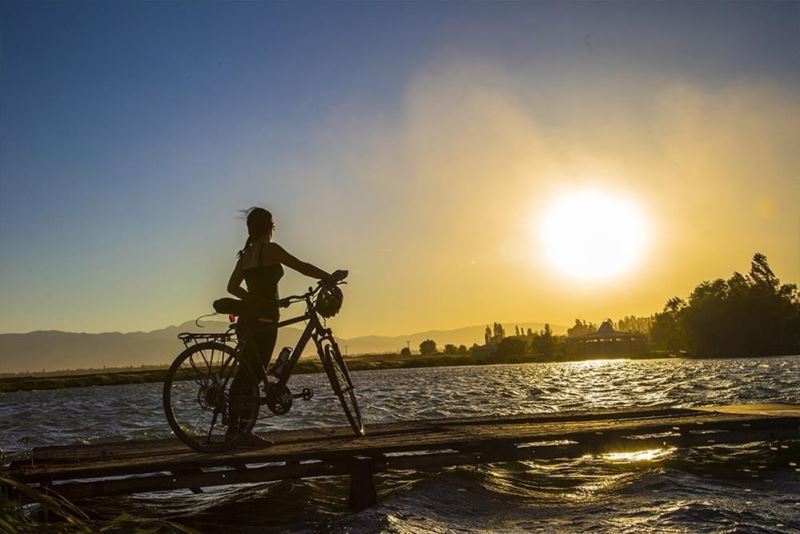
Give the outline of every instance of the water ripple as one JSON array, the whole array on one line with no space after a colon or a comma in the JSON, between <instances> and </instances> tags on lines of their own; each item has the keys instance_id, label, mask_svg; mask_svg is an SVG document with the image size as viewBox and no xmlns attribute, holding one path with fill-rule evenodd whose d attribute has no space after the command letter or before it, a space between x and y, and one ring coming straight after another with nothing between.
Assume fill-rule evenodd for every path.
<instances>
[{"instance_id":1,"label":"water ripple","mask_svg":"<svg viewBox=\"0 0 800 534\"><path fill-rule=\"evenodd\" d=\"M381 504L357 515L345 515L346 480L335 478L209 489L205 494L150 494L95 500L91 505L98 513L131 512L147 516L175 518L203 531L224 529L356 532L369 531L413 533L470 531L617 532L800 532L800 444L769 448L765 443L668 452L645 461L622 461L604 457L449 468L433 473L397 472L377 476ZM586 409L681 406L757 402L800 402L800 357L721 360L624 360L369 371L353 373L364 417L370 423L457 416L506 415ZM171 434L163 416L159 383L0 394L0 447L10 450L49 444L166 437ZM344 424L345 420L323 375L299 375L290 382L291 388L313 387L316 396L310 403L296 402L290 417L267 417L263 410L258 431Z\"/></svg>"}]
</instances>

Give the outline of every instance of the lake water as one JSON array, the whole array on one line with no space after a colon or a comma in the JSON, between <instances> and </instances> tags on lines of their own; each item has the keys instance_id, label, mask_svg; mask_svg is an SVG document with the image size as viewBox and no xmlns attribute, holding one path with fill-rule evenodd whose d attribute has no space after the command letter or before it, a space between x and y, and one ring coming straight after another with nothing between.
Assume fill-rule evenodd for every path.
<instances>
[{"instance_id":1,"label":"lake water","mask_svg":"<svg viewBox=\"0 0 800 534\"><path fill-rule=\"evenodd\" d=\"M564 532L591 530L601 532L800 532L800 444L775 452L762 442L743 446L660 452L645 460L609 457L457 467L434 472L395 472L376 476L380 505L355 515L346 512L347 479L337 478L210 489L200 496L187 491L98 499L84 507L101 515L127 512L146 517L168 517L202 530L331 530L347 532L380 531L412 533L486 530ZM800 402L800 356L775 358L718 360L625 360L367 371L353 373L365 421L371 423L455 416L537 413L584 409L660 406L691 406L728 403ZM0 447L7 451L42 445L100 440L166 437L170 432L162 412L160 383L0 394ZM312 402L297 401L288 417L266 417L264 409L258 430L347 424L323 374L294 376L292 389L310 386L316 391Z\"/></svg>"}]
</instances>

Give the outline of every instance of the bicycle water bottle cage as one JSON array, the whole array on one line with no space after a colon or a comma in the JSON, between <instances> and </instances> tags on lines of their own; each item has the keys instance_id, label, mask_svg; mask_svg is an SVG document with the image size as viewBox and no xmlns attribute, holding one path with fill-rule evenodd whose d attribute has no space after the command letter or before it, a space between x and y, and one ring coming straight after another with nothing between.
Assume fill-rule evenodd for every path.
<instances>
[{"instance_id":1,"label":"bicycle water bottle cage","mask_svg":"<svg viewBox=\"0 0 800 534\"><path fill-rule=\"evenodd\" d=\"M280 377L283 373L286 363L292 352L292 347L284 347L281 351L278 357L269 372L269 374L276 377Z\"/></svg>"}]
</instances>

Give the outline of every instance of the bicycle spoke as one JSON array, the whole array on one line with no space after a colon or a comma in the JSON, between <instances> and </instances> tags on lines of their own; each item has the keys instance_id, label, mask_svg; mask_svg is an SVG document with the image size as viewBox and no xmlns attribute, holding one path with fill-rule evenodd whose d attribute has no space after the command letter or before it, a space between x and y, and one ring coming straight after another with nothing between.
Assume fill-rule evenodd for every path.
<instances>
[{"instance_id":1,"label":"bicycle spoke","mask_svg":"<svg viewBox=\"0 0 800 534\"><path fill-rule=\"evenodd\" d=\"M191 372L191 370L182 367L176 371L175 381L181 381L190 380L201 386L205 385L200 379L196 378L196 373Z\"/></svg>"},{"instance_id":2,"label":"bicycle spoke","mask_svg":"<svg viewBox=\"0 0 800 534\"><path fill-rule=\"evenodd\" d=\"M201 356L206 365L206 366L209 370L209 377L212 373L212 369L211 365L205 355L204 351L201 350L200 353ZM213 348L212 350L212 360L213 358Z\"/></svg>"},{"instance_id":3,"label":"bicycle spoke","mask_svg":"<svg viewBox=\"0 0 800 534\"><path fill-rule=\"evenodd\" d=\"M235 358L229 358L225 364L220 374L222 381L221 385L222 389L227 391L227 385L230 380L234 377L238 371L239 365ZM224 371L227 366L232 360L233 362L229 372L226 378Z\"/></svg>"},{"instance_id":4,"label":"bicycle spoke","mask_svg":"<svg viewBox=\"0 0 800 534\"><path fill-rule=\"evenodd\" d=\"M206 452L217 452L225 450L235 442L239 434L228 435L228 410L235 408L242 414L229 420L231 424L242 425L236 428L241 433L248 431L257 418L258 394L257 385L245 379L232 396L230 391L232 380L239 371L244 371L239 363L235 349L220 343L208 342L187 348L169 370L163 392L166 415L171 428L182 441L196 450Z\"/></svg>"},{"instance_id":5,"label":"bicycle spoke","mask_svg":"<svg viewBox=\"0 0 800 534\"><path fill-rule=\"evenodd\" d=\"M211 438L213 431L214 426L216 423L218 417L219 411L215 408L213 417L210 425L206 442L211 444Z\"/></svg>"},{"instance_id":6,"label":"bicycle spoke","mask_svg":"<svg viewBox=\"0 0 800 534\"><path fill-rule=\"evenodd\" d=\"M204 373L195 365L193 356L194 355L190 356L188 360L190 365L195 371L197 373L207 378L211 378L208 375Z\"/></svg>"},{"instance_id":7,"label":"bicycle spoke","mask_svg":"<svg viewBox=\"0 0 800 534\"><path fill-rule=\"evenodd\" d=\"M236 356L230 355L227 359L222 362L220 369L220 376L225 376L225 372L228 366L231 365L236 366L236 361L241 356L238 356L242 353L237 351Z\"/></svg>"},{"instance_id":8,"label":"bicycle spoke","mask_svg":"<svg viewBox=\"0 0 800 534\"><path fill-rule=\"evenodd\" d=\"M182 368L177 372L181 374L176 374L175 380L189 380L202 387L206 384L203 380L204 376L199 370L195 369L186 368Z\"/></svg>"},{"instance_id":9,"label":"bicycle spoke","mask_svg":"<svg viewBox=\"0 0 800 534\"><path fill-rule=\"evenodd\" d=\"M213 348L212 349L212 350L210 358L210 365L211 373L213 374L215 367L215 362L214 364L215 357L215 353L217 349ZM222 359L222 355L220 355L220 360Z\"/></svg>"}]
</instances>

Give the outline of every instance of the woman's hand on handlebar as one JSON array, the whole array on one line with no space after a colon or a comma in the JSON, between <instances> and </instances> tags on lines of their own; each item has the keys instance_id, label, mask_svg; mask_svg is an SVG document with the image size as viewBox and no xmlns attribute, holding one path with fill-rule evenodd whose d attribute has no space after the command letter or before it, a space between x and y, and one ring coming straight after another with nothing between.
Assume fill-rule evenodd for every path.
<instances>
[{"instance_id":1,"label":"woman's hand on handlebar","mask_svg":"<svg viewBox=\"0 0 800 534\"><path fill-rule=\"evenodd\" d=\"M336 270L325 278L321 279L319 283L320 285L335 284L342 282L348 275L348 270Z\"/></svg>"},{"instance_id":2,"label":"woman's hand on handlebar","mask_svg":"<svg viewBox=\"0 0 800 534\"><path fill-rule=\"evenodd\" d=\"M348 275L348 270L338 270L322 279L320 279L317 288L309 288L309 292L302 295L294 295L282 298L278 300L278 305L284 308L296 302L302 301L314 295L324 286L331 285L335 285L342 282Z\"/></svg>"}]
</instances>

